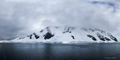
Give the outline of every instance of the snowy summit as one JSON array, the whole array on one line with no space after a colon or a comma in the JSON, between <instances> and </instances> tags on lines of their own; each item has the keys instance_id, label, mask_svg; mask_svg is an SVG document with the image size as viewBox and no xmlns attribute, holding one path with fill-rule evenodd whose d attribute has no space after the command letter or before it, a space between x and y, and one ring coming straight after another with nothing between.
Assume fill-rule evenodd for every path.
<instances>
[{"instance_id":1,"label":"snowy summit","mask_svg":"<svg viewBox=\"0 0 120 60\"><path fill-rule=\"evenodd\" d=\"M110 33L104 31L99 29L87 28L80 28L68 26L63 27L61 26L48 26L50 27L46 27L46 28L39 31L40 32L35 32L31 34L24 37L20 37L13 40L10 42L24 42L22 43L31 42L31 43L34 42L32 43L36 42L51 43L101 43L114 42L118 42L117 38Z\"/></svg>"}]
</instances>

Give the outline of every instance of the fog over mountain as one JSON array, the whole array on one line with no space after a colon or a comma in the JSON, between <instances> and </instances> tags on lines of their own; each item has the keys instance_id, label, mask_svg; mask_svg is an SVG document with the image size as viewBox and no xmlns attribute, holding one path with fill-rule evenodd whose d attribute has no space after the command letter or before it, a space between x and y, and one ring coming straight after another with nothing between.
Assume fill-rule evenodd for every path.
<instances>
[{"instance_id":1,"label":"fog over mountain","mask_svg":"<svg viewBox=\"0 0 120 60\"><path fill-rule=\"evenodd\" d=\"M119 41L115 36L108 32L102 31L104 30L89 28L80 28L77 26L78 27L73 26L75 27L69 26L48 26L50 27L46 27L46 28L39 31L37 31L33 33L31 33L28 35L20 37L18 37L8 42L17 43L58 43L73 44L88 43L112 43L119 42Z\"/></svg>"},{"instance_id":2,"label":"fog over mountain","mask_svg":"<svg viewBox=\"0 0 120 60\"><path fill-rule=\"evenodd\" d=\"M96 28L104 30L112 33L113 35L120 36L120 24L120 10L119 12L120 6L120 0L0 0L0 40L12 39L19 36L27 35L34 32L35 31L39 31L39 30L44 28L48 26L63 26L67 25L71 26L75 26L89 28Z\"/></svg>"}]
</instances>

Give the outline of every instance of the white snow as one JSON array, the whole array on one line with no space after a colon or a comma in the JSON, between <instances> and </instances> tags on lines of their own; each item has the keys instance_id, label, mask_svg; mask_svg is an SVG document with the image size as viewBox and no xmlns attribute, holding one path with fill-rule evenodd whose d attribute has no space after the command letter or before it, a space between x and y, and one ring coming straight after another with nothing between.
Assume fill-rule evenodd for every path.
<instances>
[{"instance_id":1,"label":"white snow","mask_svg":"<svg viewBox=\"0 0 120 60\"><path fill-rule=\"evenodd\" d=\"M61 27L57 26L59 27L53 26L54 27L50 27L43 29L43 31L42 32L38 31L40 32L35 32L39 37L37 40L33 35L31 40L30 38L26 36L25 38L21 39L17 38L13 40L12 40L9 42L16 43L57 43L68 44L72 44L87 43L112 43L116 42L112 40L110 41L104 41L100 40L96 34L98 33L104 36L109 38L107 34L107 32L101 33L101 32L97 30L93 32L89 29L87 29L72 27L68 26L64 27ZM54 36L49 39L46 39L45 41L44 36L47 32L49 32L54 35ZM93 36L98 40L96 41L92 40L92 38L90 38L87 36L88 34ZM74 39L70 36L74 36L75 39ZM67 32L66 32L68 29L69 27L69 31Z\"/></svg>"}]
</instances>

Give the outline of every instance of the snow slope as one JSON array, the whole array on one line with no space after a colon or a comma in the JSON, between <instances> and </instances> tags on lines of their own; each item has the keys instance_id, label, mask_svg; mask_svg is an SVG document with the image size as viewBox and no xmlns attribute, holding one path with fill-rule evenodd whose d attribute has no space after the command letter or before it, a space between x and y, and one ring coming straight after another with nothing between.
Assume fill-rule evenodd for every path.
<instances>
[{"instance_id":1,"label":"snow slope","mask_svg":"<svg viewBox=\"0 0 120 60\"><path fill-rule=\"evenodd\" d=\"M29 42L33 43L36 42L51 43L102 43L100 42L104 43L111 42L109 43L113 42L111 43L116 42L118 42L117 38L110 33L108 33L104 31L99 29L85 28L74 27L68 26L63 26L65 27L61 26L48 26L50 27L46 27L46 28L39 31L40 32L35 32L31 34L24 37L20 37L13 40L10 42L22 42L24 43Z\"/></svg>"}]
</instances>

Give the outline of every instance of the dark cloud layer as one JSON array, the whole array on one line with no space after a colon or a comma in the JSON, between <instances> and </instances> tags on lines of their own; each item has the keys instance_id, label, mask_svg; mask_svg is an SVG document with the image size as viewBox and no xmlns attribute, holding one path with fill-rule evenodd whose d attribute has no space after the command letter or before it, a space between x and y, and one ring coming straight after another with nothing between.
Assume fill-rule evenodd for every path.
<instances>
[{"instance_id":1,"label":"dark cloud layer","mask_svg":"<svg viewBox=\"0 0 120 60\"><path fill-rule=\"evenodd\" d=\"M90 27L103 29L109 31L119 31L120 17L120 13L119 9L120 4L119 0L84 0L0 0L0 40L8 39L12 39L18 36L25 35L30 33L34 31L37 31L47 26L54 25L52 26L56 25L59 26L63 25L67 25L83 27ZM92 3L95 2L97 3Z\"/></svg>"}]
</instances>

